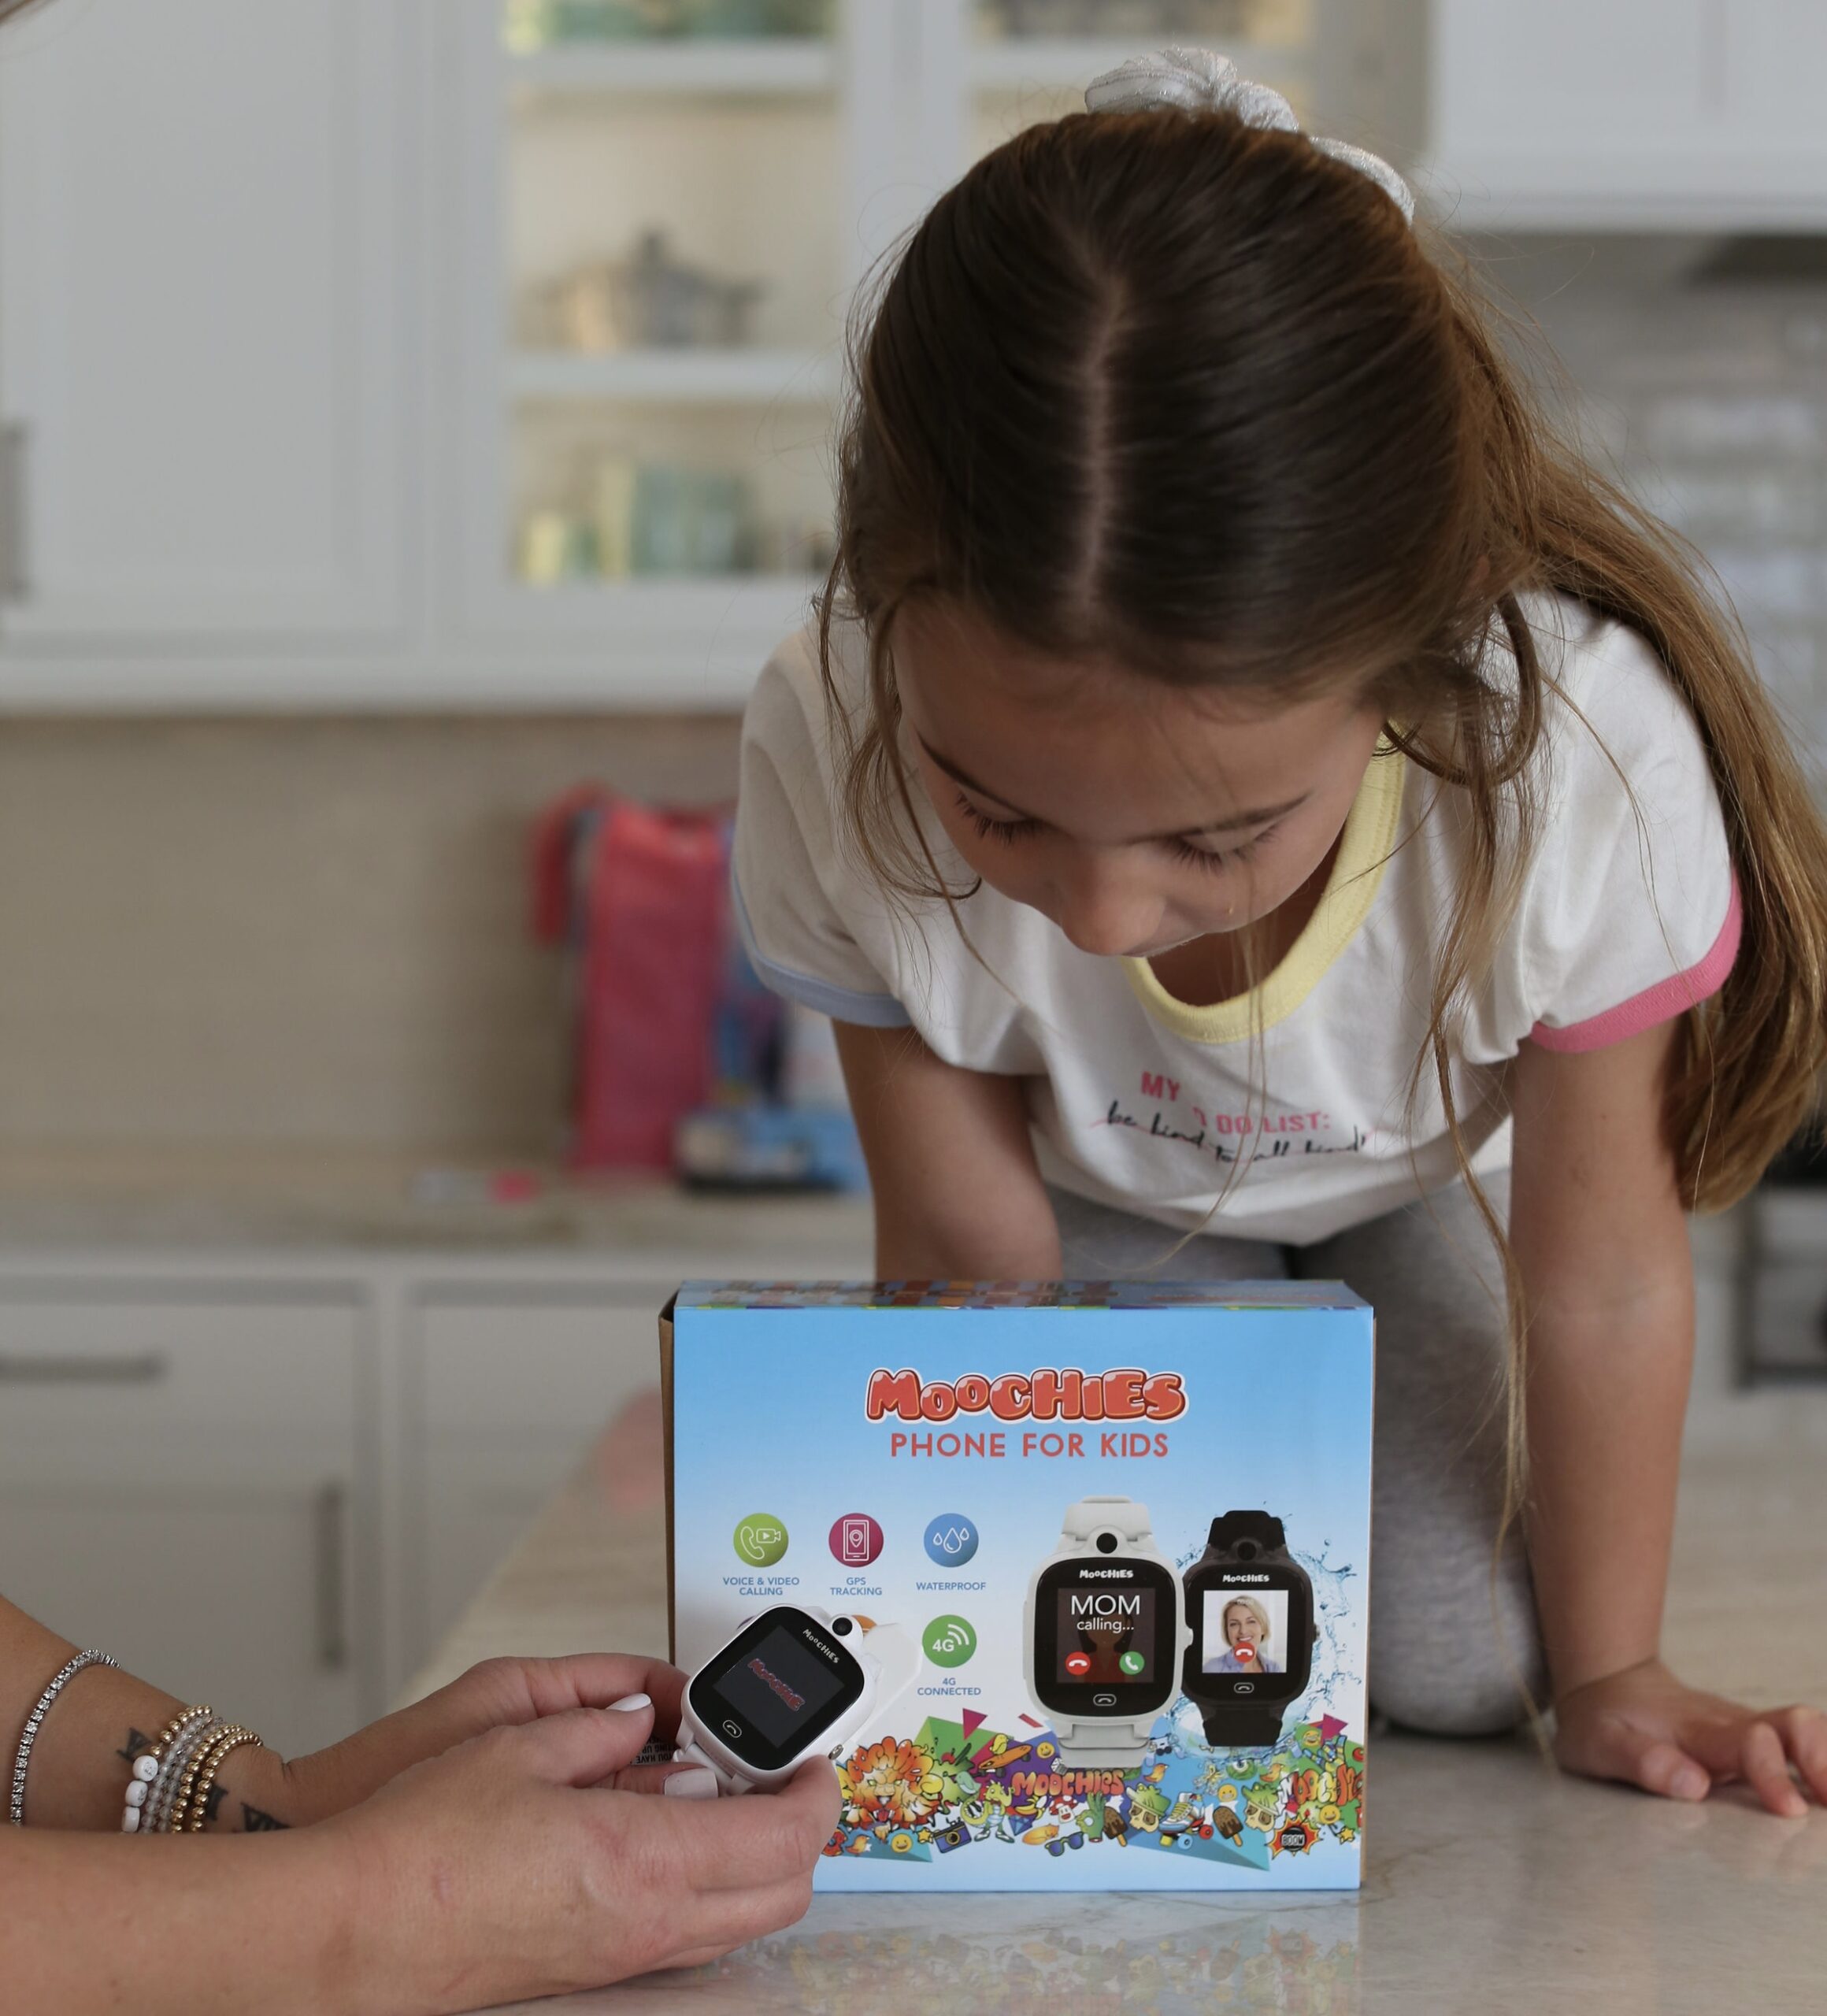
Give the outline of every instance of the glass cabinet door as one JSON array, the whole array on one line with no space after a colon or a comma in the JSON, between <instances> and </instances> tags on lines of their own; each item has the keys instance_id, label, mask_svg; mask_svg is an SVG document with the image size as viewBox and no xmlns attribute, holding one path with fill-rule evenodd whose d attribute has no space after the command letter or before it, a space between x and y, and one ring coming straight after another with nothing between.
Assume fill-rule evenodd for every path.
<instances>
[{"instance_id":1,"label":"glass cabinet door","mask_svg":"<svg viewBox=\"0 0 1827 2016\"><path fill-rule=\"evenodd\" d=\"M601 649L606 664L639 659L658 696L691 699L668 685L665 667L757 668L778 638L803 621L832 554L831 442L840 387L844 313L868 252L858 224L865 191L884 180L894 61L893 7L839 0L475 0L464 57L463 143L469 175L464 412L475 432L465 460L476 495L464 506L465 592L484 628L511 628L536 649Z\"/></svg>"},{"instance_id":2,"label":"glass cabinet door","mask_svg":"<svg viewBox=\"0 0 1827 2016\"><path fill-rule=\"evenodd\" d=\"M960 14L970 102L965 136L973 159L1028 124L1084 109L1084 91L1094 77L1134 56L1175 45L1208 49L1231 57L1246 76L1283 92L1304 124L1314 117L1316 20L1321 0L962 0Z\"/></svg>"}]
</instances>

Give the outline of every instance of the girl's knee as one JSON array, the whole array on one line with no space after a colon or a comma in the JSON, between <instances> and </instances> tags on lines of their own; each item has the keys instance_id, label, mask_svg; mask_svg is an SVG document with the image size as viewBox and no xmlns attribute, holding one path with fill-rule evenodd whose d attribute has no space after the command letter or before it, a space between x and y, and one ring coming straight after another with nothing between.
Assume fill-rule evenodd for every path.
<instances>
[{"instance_id":1,"label":"girl's knee","mask_svg":"<svg viewBox=\"0 0 1827 2016\"><path fill-rule=\"evenodd\" d=\"M1451 1736L1487 1736L1510 1732L1528 1720L1532 1709L1546 1705L1538 1661L1520 1665L1504 1660L1495 1646L1488 1659L1449 1667L1436 1660L1380 1659L1373 1647L1370 1661L1369 1693L1372 1709L1401 1728L1421 1733Z\"/></svg>"}]
</instances>

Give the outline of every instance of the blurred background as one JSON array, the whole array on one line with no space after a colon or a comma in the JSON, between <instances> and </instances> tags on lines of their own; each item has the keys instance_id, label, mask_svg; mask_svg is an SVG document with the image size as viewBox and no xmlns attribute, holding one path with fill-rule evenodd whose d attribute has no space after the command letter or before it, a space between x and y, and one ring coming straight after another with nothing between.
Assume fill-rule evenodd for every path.
<instances>
[{"instance_id":1,"label":"blurred background","mask_svg":"<svg viewBox=\"0 0 1827 2016\"><path fill-rule=\"evenodd\" d=\"M831 550L831 447L847 314L857 283L968 161L1025 123L1069 109L1098 71L1169 40L1213 46L1288 94L1308 125L1391 156L1564 361L1553 394L1590 447L1706 550L1818 776L1827 746L1827 9L1810 0L52 0L0 42L0 1587L59 1627L302 1748L376 1713L417 1666L621 1405L651 1383L654 1313L683 1276L867 1274L869 1228L827 1032L759 997L729 940L721 893L740 705L768 651L801 621ZM1751 1208L1698 1229L1703 1307L1695 1443L1778 1436L1827 1364L1827 1214L1803 1157ZM204 1546L209 1584L189 1609L137 1602L149 1573Z\"/></svg>"}]
</instances>

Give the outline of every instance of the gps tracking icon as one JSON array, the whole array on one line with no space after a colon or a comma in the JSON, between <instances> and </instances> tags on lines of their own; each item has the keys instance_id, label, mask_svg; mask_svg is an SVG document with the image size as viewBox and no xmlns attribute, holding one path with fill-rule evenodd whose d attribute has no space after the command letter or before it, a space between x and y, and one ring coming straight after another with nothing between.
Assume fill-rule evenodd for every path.
<instances>
[{"instance_id":1,"label":"gps tracking icon","mask_svg":"<svg viewBox=\"0 0 1827 2016\"><path fill-rule=\"evenodd\" d=\"M931 1521L925 1531L924 1544L929 1558L942 1567L957 1567L972 1560L977 1551L980 1536L973 1522L961 1514L944 1512Z\"/></svg>"}]
</instances>

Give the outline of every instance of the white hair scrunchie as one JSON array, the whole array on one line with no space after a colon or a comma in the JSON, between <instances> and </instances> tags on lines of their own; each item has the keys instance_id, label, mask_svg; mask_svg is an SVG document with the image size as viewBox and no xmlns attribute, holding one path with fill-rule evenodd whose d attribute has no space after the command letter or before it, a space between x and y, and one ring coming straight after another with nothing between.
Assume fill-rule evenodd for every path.
<instances>
[{"instance_id":1,"label":"white hair scrunchie","mask_svg":"<svg viewBox=\"0 0 1827 2016\"><path fill-rule=\"evenodd\" d=\"M1251 127L1299 132L1299 122L1285 97L1269 87L1243 78L1229 59L1205 50L1170 47L1158 54L1132 59L1094 80L1084 93L1089 112L1134 112L1171 107L1190 113L1221 111L1232 113ZM1414 193L1398 172L1380 157L1343 141L1309 136L1316 149L1363 173L1385 192L1412 225L1414 207Z\"/></svg>"}]
</instances>

